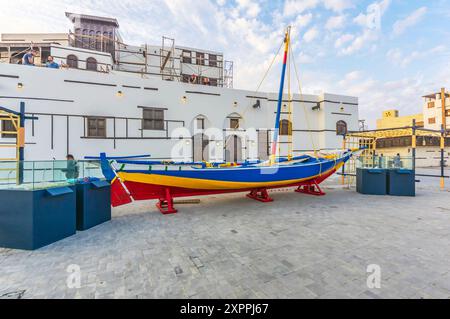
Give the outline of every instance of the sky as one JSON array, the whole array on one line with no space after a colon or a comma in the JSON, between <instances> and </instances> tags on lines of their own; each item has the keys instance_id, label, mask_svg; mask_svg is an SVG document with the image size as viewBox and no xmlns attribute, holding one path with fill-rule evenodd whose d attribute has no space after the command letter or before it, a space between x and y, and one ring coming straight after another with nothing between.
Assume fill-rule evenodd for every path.
<instances>
[{"instance_id":1,"label":"sky","mask_svg":"<svg viewBox=\"0 0 450 319\"><path fill-rule=\"evenodd\" d=\"M162 35L176 39L177 45L223 52L226 60L234 61L234 88L255 90L274 57L283 39L283 32L288 25L292 26L293 55L299 69L302 92L316 94L323 92L355 96L359 97L360 109L360 119L366 120L370 128L375 128L376 119L381 117L382 110L398 109L401 115L421 113L423 103L422 95L439 91L442 86L450 89L450 30L448 23L450 16L450 0L258 0L61 0L57 1L51 0L1 0L0 33L41 32L67 32L71 26L63 13L67 11L113 17L120 21L120 33L127 44L160 44ZM261 89L274 92L278 91L281 60L277 61ZM292 91L300 91L296 84Z\"/></svg>"}]
</instances>

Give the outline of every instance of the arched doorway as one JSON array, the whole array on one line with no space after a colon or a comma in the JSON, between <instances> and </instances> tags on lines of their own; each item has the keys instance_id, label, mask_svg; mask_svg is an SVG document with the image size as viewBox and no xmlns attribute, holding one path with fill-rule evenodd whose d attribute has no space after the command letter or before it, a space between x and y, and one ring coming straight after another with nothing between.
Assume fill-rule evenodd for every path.
<instances>
[{"instance_id":1,"label":"arched doorway","mask_svg":"<svg viewBox=\"0 0 450 319\"><path fill-rule=\"evenodd\" d=\"M194 135L193 140L193 161L196 162L209 161L209 142L208 138L205 134L201 133Z\"/></svg>"},{"instance_id":2,"label":"arched doorway","mask_svg":"<svg viewBox=\"0 0 450 319\"><path fill-rule=\"evenodd\" d=\"M86 62L86 69L92 71L97 71L97 60L95 58L91 57L89 57Z\"/></svg>"},{"instance_id":3,"label":"arched doorway","mask_svg":"<svg viewBox=\"0 0 450 319\"><path fill-rule=\"evenodd\" d=\"M242 140L239 136L235 135L231 135L226 139L225 156L225 161L231 163L235 163L243 161L242 156Z\"/></svg>"},{"instance_id":4,"label":"arched doorway","mask_svg":"<svg viewBox=\"0 0 450 319\"><path fill-rule=\"evenodd\" d=\"M343 136L347 135L348 132L347 123L344 121L341 120L336 123L336 134L339 135Z\"/></svg>"},{"instance_id":5,"label":"arched doorway","mask_svg":"<svg viewBox=\"0 0 450 319\"><path fill-rule=\"evenodd\" d=\"M77 56L73 55L69 55L67 58L67 64L69 68L76 69L78 68L78 60Z\"/></svg>"},{"instance_id":6,"label":"arched doorway","mask_svg":"<svg viewBox=\"0 0 450 319\"><path fill-rule=\"evenodd\" d=\"M210 123L205 115L200 114L193 119L191 123L191 133L193 136L193 161L195 162L210 161L210 151L209 147L210 141L210 136L206 135L206 130L210 127Z\"/></svg>"}]
</instances>

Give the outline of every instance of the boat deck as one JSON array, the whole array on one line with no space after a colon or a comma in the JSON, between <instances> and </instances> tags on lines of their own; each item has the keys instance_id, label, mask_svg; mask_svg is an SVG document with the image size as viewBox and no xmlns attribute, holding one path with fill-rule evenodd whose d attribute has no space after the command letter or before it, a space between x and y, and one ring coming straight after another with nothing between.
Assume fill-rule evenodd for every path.
<instances>
[{"instance_id":1,"label":"boat deck","mask_svg":"<svg viewBox=\"0 0 450 319\"><path fill-rule=\"evenodd\" d=\"M420 183L417 198L376 197L360 195L351 190L344 190L328 184L326 197L311 197L284 190L272 192L275 203L265 204L247 200L243 194L202 197L200 205L183 205L178 215L162 216L154 207L154 203L142 202L115 209L113 221L35 252L0 250L0 297L5 298L259 298L422 298L450 298L450 236L447 228L450 223L450 187L445 192L436 190L437 183ZM373 263L381 267L381 289L368 289L366 268ZM81 289L68 289L66 282L69 274L66 270L71 265L79 265L81 272Z\"/></svg>"}]
</instances>

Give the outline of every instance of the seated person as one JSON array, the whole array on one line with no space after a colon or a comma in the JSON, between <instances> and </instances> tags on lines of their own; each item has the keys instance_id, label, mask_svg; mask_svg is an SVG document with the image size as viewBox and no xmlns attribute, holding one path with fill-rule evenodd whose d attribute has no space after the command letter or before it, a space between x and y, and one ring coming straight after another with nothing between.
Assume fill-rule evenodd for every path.
<instances>
[{"instance_id":1,"label":"seated person","mask_svg":"<svg viewBox=\"0 0 450 319\"><path fill-rule=\"evenodd\" d=\"M62 169L63 172L65 172L65 175L68 180L78 179L79 175L79 169L78 164L75 160L74 156L70 154L66 156L67 162L67 167L66 169Z\"/></svg>"},{"instance_id":2,"label":"seated person","mask_svg":"<svg viewBox=\"0 0 450 319\"><path fill-rule=\"evenodd\" d=\"M51 56L49 56L47 60L46 67L49 68L58 69L60 68L59 64L55 62L53 57Z\"/></svg>"}]
</instances>

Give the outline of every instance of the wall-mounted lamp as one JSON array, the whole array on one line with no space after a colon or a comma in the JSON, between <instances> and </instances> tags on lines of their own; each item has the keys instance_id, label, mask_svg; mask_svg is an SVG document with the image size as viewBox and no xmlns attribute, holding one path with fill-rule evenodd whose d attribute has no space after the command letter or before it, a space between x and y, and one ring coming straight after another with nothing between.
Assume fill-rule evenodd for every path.
<instances>
[{"instance_id":1,"label":"wall-mounted lamp","mask_svg":"<svg viewBox=\"0 0 450 319\"><path fill-rule=\"evenodd\" d=\"M255 101L257 102L253 105L253 109L254 108L256 109L261 108L261 102L258 98L258 100Z\"/></svg>"},{"instance_id":2,"label":"wall-mounted lamp","mask_svg":"<svg viewBox=\"0 0 450 319\"><path fill-rule=\"evenodd\" d=\"M186 145L190 145L191 141L190 140L186 140Z\"/></svg>"},{"instance_id":3,"label":"wall-mounted lamp","mask_svg":"<svg viewBox=\"0 0 450 319\"><path fill-rule=\"evenodd\" d=\"M237 107L238 106L238 102L236 100L233 104L234 107Z\"/></svg>"},{"instance_id":4,"label":"wall-mounted lamp","mask_svg":"<svg viewBox=\"0 0 450 319\"><path fill-rule=\"evenodd\" d=\"M187 104L187 98L188 97L184 96L181 98L181 102L185 104L186 102Z\"/></svg>"},{"instance_id":5,"label":"wall-mounted lamp","mask_svg":"<svg viewBox=\"0 0 450 319\"><path fill-rule=\"evenodd\" d=\"M18 90L23 89L23 85L24 87L23 83L18 83L17 85L17 89L20 89Z\"/></svg>"},{"instance_id":6,"label":"wall-mounted lamp","mask_svg":"<svg viewBox=\"0 0 450 319\"><path fill-rule=\"evenodd\" d=\"M218 141L216 144L217 147L220 147L221 145L220 141L219 143Z\"/></svg>"},{"instance_id":7,"label":"wall-mounted lamp","mask_svg":"<svg viewBox=\"0 0 450 319\"><path fill-rule=\"evenodd\" d=\"M122 91L118 91L116 95L118 96L116 97L123 97L124 95L124 94Z\"/></svg>"},{"instance_id":8,"label":"wall-mounted lamp","mask_svg":"<svg viewBox=\"0 0 450 319\"><path fill-rule=\"evenodd\" d=\"M320 103L317 103L315 107L314 105L312 108L313 111L320 110L321 108Z\"/></svg>"}]
</instances>

